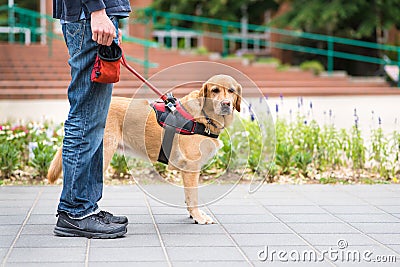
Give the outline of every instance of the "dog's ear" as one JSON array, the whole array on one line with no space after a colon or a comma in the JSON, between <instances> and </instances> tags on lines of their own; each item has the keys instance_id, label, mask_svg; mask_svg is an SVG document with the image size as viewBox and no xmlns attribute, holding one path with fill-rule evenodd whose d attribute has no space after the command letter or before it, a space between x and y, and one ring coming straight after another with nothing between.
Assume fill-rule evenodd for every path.
<instances>
[{"instance_id":1,"label":"dog's ear","mask_svg":"<svg viewBox=\"0 0 400 267\"><path fill-rule=\"evenodd\" d=\"M236 100L234 104L235 108L239 113L240 111L241 102L242 96L242 88L240 84L238 84L236 90Z\"/></svg>"},{"instance_id":2,"label":"dog's ear","mask_svg":"<svg viewBox=\"0 0 400 267\"><path fill-rule=\"evenodd\" d=\"M208 94L208 86L206 81L205 83L203 83L201 90L200 88L199 96L200 106L202 110L205 102L205 100Z\"/></svg>"}]
</instances>

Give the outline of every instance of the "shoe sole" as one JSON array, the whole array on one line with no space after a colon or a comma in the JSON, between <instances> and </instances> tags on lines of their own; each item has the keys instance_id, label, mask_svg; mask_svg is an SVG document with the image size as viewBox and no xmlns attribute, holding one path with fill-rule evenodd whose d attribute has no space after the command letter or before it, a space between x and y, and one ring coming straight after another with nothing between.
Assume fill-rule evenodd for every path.
<instances>
[{"instance_id":1,"label":"shoe sole","mask_svg":"<svg viewBox=\"0 0 400 267\"><path fill-rule=\"evenodd\" d=\"M75 229L65 228L56 226L53 232L54 232L55 235L65 237L82 237L98 239L111 239L123 236L127 233L127 228L125 227L123 231L118 232L114 233L96 233Z\"/></svg>"}]
</instances>

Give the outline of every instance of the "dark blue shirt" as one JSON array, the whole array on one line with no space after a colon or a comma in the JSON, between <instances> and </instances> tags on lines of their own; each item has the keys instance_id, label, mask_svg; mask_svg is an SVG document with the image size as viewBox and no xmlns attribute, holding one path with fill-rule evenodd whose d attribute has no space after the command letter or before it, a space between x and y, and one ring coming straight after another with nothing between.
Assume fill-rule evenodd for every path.
<instances>
[{"instance_id":1,"label":"dark blue shirt","mask_svg":"<svg viewBox=\"0 0 400 267\"><path fill-rule=\"evenodd\" d=\"M65 21L72 22L77 21L80 19L82 12L85 14L86 18L90 17L90 13L96 11L103 9L106 9L106 13L109 15L128 13L132 10L131 9L129 0L53 0L53 17Z\"/></svg>"}]
</instances>

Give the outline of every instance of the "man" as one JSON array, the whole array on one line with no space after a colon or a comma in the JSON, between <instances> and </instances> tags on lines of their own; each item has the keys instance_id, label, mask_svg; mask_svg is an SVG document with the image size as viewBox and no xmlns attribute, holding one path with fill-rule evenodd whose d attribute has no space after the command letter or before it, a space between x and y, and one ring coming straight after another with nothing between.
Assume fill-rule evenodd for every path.
<instances>
[{"instance_id":1,"label":"man","mask_svg":"<svg viewBox=\"0 0 400 267\"><path fill-rule=\"evenodd\" d=\"M60 236L83 236L89 238L114 238L124 235L127 231L128 219L123 216L114 216L108 212L100 210L97 203L102 198L103 182L103 136L113 85L90 82L90 76L95 60L98 45L111 45L112 41L117 41L118 25L119 18L128 16L131 10L129 0L53 0L53 16L61 21L63 33L70 57L68 62L71 68L71 82L68 88L68 98L70 105L68 117L65 123L65 134L62 153L63 161L63 187L58 208L58 220L53 233Z\"/></svg>"}]
</instances>

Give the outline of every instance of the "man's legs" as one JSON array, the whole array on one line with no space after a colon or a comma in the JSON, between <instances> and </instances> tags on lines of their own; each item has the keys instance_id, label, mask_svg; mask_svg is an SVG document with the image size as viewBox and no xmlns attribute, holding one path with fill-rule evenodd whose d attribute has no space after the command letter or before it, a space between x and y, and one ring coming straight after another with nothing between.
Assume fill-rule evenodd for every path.
<instances>
[{"instance_id":1,"label":"man's legs","mask_svg":"<svg viewBox=\"0 0 400 267\"><path fill-rule=\"evenodd\" d=\"M78 22L63 24L63 31L70 56L69 63L71 67L72 80L68 89L68 97L70 104L70 110L65 125L65 135L63 145L63 164L64 182L58 210L66 212L71 218L82 218L94 213L98 210L97 202L101 199L103 184L103 136L112 90L112 84L105 84L93 83L89 80L96 55L97 44L91 40L90 20L83 20Z\"/></svg>"}]
</instances>

